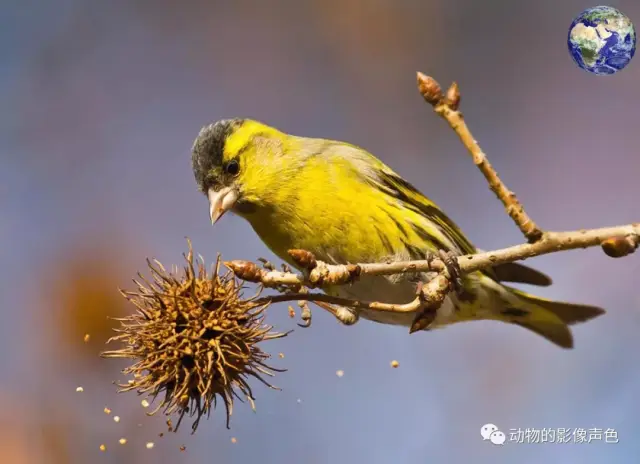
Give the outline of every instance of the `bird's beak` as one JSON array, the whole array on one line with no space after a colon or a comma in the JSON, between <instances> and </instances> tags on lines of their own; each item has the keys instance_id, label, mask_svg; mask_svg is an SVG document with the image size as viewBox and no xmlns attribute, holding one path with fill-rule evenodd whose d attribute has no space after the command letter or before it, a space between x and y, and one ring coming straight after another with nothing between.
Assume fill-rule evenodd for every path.
<instances>
[{"instance_id":1,"label":"bird's beak","mask_svg":"<svg viewBox=\"0 0 640 464\"><path fill-rule=\"evenodd\" d=\"M210 216L212 225L216 223L225 212L233 208L238 199L238 192L236 188L232 187L226 187L218 191L211 189L208 190L208 197L210 205Z\"/></svg>"}]
</instances>

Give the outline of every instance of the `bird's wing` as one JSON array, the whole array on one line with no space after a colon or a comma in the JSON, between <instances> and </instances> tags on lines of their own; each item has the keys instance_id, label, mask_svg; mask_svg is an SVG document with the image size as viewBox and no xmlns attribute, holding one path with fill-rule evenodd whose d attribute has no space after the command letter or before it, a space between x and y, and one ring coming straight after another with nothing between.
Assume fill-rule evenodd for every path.
<instances>
[{"instance_id":1,"label":"bird's wing","mask_svg":"<svg viewBox=\"0 0 640 464\"><path fill-rule=\"evenodd\" d=\"M432 221L439 230L457 249L448 251L457 251L463 254L473 254L480 251L464 236L460 229L439 207L408 182L380 162L377 167L375 176L367 176L367 180L378 188L399 201L407 208L419 213ZM548 276L530 267L517 263L505 263L481 271L488 276L499 283L503 281L541 286L551 285L552 281Z\"/></svg>"},{"instance_id":2,"label":"bird's wing","mask_svg":"<svg viewBox=\"0 0 640 464\"><path fill-rule=\"evenodd\" d=\"M462 254L472 254L477 252L475 247L471 243L462 233L459 227L433 202L426 197L412 185L385 166L384 168L376 170L376 176L367 178L369 182L375 184L375 187L396 199L402 206L423 216L434 224L440 234L449 242L450 246L445 243L441 244L444 251L453 251Z\"/></svg>"},{"instance_id":3,"label":"bird's wing","mask_svg":"<svg viewBox=\"0 0 640 464\"><path fill-rule=\"evenodd\" d=\"M495 276L489 276L500 282L504 282L521 283L539 286L548 286L552 284L552 279L547 275L528 266L516 262L512 263L506 263L495 266L492 269Z\"/></svg>"}]
</instances>

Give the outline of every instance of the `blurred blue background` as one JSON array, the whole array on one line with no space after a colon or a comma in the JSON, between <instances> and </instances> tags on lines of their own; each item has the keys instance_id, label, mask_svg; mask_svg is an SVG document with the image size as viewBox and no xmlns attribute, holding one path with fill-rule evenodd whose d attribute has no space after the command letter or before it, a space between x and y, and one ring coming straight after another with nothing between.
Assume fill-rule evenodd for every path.
<instances>
[{"instance_id":1,"label":"blurred blue background","mask_svg":"<svg viewBox=\"0 0 640 464\"><path fill-rule=\"evenodd\" d=\"M609 314L574 330L576 349L566 352L519 328L481 321L408 337L406 330L364 322L345 328L316 308L313 327L263 347L275 355L274 366L290 369L275 379L281 393L256 384L257 412L238 404L229 432L217 413L192 436L188 428L159 438L164 418L146 418L136 395L117 395L111 383L122 364L97 359L112 324L106 317L131 312L115 289L128 286L147 256L180 265L187 235L209 262L220 252L228 259L273 258L242 219L230 216L211 229L206 199L197 191L190 167L190 147L201 126L226 117L252 117L294 134L346 140L370 150L439 203L481 249L503 247L523 241L452 132L419 97L414 81L417 69L434 76L444 85L456 79L462 90L462 107L470 127L503 178L543 227L561 230L638 222L640 57L617 75L601 78L582 71L572 61L565 42L572 18L591 4L580 0L553 1L391 0L154 1L6 0L2 1L0 88L3 110L0 116L0 312L0 433L0 461L10 463L293 463L556 462L571 463L636 462L640 450L638 417L640 302L638 257L612 261L598 249L560 253L530 261L555 279L555 286L537 291L543 296L604 306ZM489 421L501 428L612 428L618 432L619 444L490 444L481 440L479 428ZM282 330L296 327L284 305L271 307L268 320ZM610 1L640 26L640 2Z\"/></svg>"}]
</instances>

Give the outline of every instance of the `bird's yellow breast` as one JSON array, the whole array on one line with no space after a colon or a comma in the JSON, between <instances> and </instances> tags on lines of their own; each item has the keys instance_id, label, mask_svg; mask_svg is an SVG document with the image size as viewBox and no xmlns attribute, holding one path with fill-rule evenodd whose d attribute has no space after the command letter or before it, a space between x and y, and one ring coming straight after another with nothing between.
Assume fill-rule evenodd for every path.
<instances>
[{"instance_id":1,"label":"bird's yellow breast","mask_svg":"<svg viewBox=\"0 0 640 464\"><path fill-rule=\"evenodd\" d=\"M269 200L251 214L243 214L263 241L276 255L290 262L287 250L295 248L303 249L313 252L319 259L337 263L377 261L392 255L402 247L396 224L390 215L392 206L385 194L354 177L353 167L349 161L339 157L316 156L308 159L303 168L289 179L283 179L277 188L273 187L267 196Z\"/></svg>"}]
</instances>

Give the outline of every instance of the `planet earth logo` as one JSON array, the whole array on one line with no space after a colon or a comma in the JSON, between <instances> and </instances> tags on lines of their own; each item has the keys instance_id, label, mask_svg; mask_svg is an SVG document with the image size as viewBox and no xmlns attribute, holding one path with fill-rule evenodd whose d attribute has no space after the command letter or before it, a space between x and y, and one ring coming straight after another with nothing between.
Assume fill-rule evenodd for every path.
<instances>
[{"instance_id":1,"label":"planet earth logo","mask_svg":"<svg viewBox=\"0 0 640 464\"><path fill-rule=\"evenodd\" d=\"M629 18L617 9L607 6L596 6L585 10L576 17L571 24L568 35L568 47L574 61L583 69L597 75L611 75L624 68L628 65L634 55L636 47L636 33L633 25Z\"/></svg>"}]
</instances>

